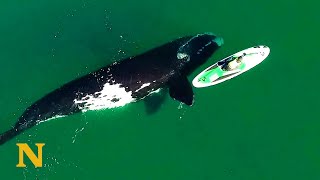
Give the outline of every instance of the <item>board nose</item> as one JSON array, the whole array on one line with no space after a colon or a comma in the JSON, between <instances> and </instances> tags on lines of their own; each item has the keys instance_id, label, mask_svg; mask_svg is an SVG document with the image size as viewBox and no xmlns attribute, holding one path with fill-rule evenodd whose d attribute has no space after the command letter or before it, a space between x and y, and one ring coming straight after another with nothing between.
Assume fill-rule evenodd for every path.
<instances>
[{"instance_id":1,"label":"board nose","mask_svg":"<svg viewBox=\"0 0 320 180\"><path fill-rule=\"evenodd\" d=\"M261 48L260 54L263 56L268 56L270 52L270 48L267 46L264 45L259 47Z\"/></svg>"}]
</instances>

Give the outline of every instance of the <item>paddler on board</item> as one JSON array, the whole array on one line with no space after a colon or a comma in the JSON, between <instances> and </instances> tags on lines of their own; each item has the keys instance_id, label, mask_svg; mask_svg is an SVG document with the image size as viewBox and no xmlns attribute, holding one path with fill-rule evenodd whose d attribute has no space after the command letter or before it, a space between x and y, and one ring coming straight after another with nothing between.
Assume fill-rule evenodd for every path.
<instances>
[{"instance_id":1,"label":"paddler on board","mask_svg":"<svg viewBox=\"0 0 320 180\"><path fill-rule=\"evenodd\" d=\"M244 56L246 56L246 53L242 53L244 54L240 56L234 56L227 59L223 61L218 62L218 68L216 68L207 72L207 75L203 77L198 79L198 82L202 81L205 82L212 82L212 81L221 77L227 72L230 73L234 71L236 72L239 71L243 70L245 67L245 63L242 62ZM211 75L209 74L214 74L216 75ZM206 77L210 77L211 78L206 78Z\"/></svg>"},{"instance_id":2,"label":"paddler on board","mask_svg":"<svg viewBox=\"0 0 320 180\"><path fill-rule=\"evenodd\" d=\"M247 54L245 53L242 54L244 55L239 56L234 59L230 61L227 60L220 63L218 63L218 64L223 71L227 71L240 70L244 69L245 64L243 63L242 62L243 57ZM234 58L233 56L232 58Z\"/></svg>"}]
</instances>

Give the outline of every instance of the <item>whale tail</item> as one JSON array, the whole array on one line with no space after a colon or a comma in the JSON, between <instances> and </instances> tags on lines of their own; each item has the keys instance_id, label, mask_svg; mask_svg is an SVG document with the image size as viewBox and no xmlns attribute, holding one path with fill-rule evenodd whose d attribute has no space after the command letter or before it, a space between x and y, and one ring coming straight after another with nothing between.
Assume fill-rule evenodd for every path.
<instances>
[{"instance_id":1,"label":"whale tail","mask_svg":"<svg viewBox=\"0 0 320 180\"><path fill-rule=\"evenodd\" d=\"M11 130L5 132L1 134L0 135L0 145L2 145L19 134L22 133L17 129L14 128L10 129Z\"/></svg>"}]
</instances>

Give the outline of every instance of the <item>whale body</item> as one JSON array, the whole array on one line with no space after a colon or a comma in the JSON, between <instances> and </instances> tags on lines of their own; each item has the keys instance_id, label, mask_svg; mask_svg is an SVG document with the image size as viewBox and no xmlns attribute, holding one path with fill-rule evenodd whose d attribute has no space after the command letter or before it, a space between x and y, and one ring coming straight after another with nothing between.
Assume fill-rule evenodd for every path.
<instances>
[{"instance_id":1,"label":"whale body","mask_svg":"<svg viewBox=\"0 0 320 180\"><path fill-rule=\"evenodd\" d=\"M42 122L52 119L90 110L96 110L120 107L132 102L140 100L162 88L169 87L169 93L172 98L181 102L187 105L192 105L194 100L194 96L191 84L187 81L187 76L206 61L223 43L222 38L209 33L205 33L180 38L148 51L142 54L124 59L104 67L72 81L64 85L49 93L34 103L24 111L14 126L9 130L0 135L0 145L6 142L22 132Z\"/></svg>"}]
</instances>

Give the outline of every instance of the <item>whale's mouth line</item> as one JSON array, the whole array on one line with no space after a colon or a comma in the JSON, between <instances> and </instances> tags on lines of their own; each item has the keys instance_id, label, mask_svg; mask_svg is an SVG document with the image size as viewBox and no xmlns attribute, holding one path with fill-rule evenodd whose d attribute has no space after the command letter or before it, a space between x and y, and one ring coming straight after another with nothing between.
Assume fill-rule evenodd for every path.
<instances>
[{"instance_id":1,"label":"whale's mouth line","mask_svg":"<svg viewBox=\"0 0 320 180\"><path fill-rule=\"evenodd\" d=\"M210 46L213 43L217 44L218 46L222 46L224 43L224 41L222 37L214 35L213 33L206 33L202 34L198 34L195 36L191 38L186 42L179 47L177 51L177 59L182 60L187 59L185 60L189 61L191 56L190 53L187 52L190 51L192 47L190 47L192 42L193 41L201 36L207 35L214 36L214 38L213 38L205 44L198 48L196 52L195 53L199 55L203 52L205 51L206 47Z\"/></svg>"}]
</instances>

